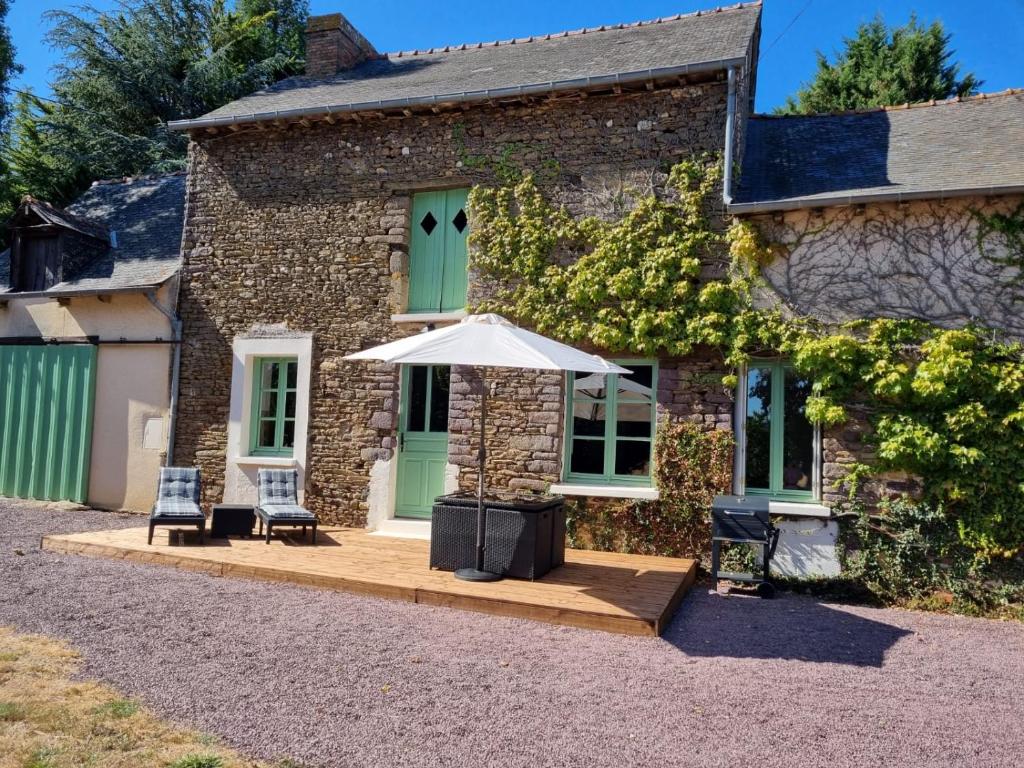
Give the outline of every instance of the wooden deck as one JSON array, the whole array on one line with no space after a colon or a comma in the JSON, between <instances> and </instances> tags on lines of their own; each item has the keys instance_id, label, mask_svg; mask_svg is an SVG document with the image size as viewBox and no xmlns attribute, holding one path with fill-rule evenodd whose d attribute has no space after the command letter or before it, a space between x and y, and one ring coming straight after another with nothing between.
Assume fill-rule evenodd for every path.
<instances>
[{"instance_id":1,"label":"wooden deck","mask_svg":"<svg viewBox=\"0 0 1024 768\"><path fill-rule=\"evenodd\" d=\"M575 550L566 551L566 564L536 582L508 579L493 583L474 583L457 580L451 573L428 569L428 542L369 535L365 530L322 528L315 546L297 536L273 540L268 546L260 539L207 540L207 545L170 546L167 529L157 529L152 546L146 544L147 528L123 529L44 537L42 547L48 551L128 560L143 563L162 564L224 576L245 577L313 586L361 594L633 635L660 635L695 578L696 564L691 560Z\"/></svg>"}]
</instances>

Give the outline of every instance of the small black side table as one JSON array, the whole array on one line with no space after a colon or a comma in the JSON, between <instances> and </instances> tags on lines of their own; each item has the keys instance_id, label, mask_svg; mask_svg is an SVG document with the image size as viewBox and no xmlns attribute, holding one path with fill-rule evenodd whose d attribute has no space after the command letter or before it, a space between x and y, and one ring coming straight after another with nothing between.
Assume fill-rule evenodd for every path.
<instances>
[{"instance_id":1,"label":"small black side table","mask_svg":"<svg viewBox=\"0 0 1024 768\"><path fill-rule=\"evenodd\" d=\"M255 512L252 504L214 504L212 510L212 516L210 536L214 538L226 538L231 535L251 537L255 522Z\"/></svg>"}]
</instances>

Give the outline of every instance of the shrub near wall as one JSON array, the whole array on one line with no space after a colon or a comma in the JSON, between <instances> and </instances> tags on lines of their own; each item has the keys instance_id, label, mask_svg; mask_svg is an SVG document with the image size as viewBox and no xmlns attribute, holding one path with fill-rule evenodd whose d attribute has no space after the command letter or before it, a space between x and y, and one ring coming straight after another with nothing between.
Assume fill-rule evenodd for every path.
<instances>
[{"instance_id":1,"label":"shrub near wall","mask_svg":"<svg viewBox=\"0 0 1024 768\"><path fill-rule=\"evenodd\" d=\"M700 558L710 551L710 529L709 514L712 501L716 495L729 492L732 483L733 439L729 432L722 430L709 431L695 424L683 421L661 423L655 442L655 478L661 497L656 501L611 500L593 498L570 502L568 525L572 546L639 554Z\"/></svg>"}]
</instances>

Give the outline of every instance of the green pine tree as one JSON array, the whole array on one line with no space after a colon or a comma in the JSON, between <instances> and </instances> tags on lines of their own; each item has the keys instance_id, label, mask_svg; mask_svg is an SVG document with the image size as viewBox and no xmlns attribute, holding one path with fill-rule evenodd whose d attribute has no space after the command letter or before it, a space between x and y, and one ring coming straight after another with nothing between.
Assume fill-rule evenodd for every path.
<instances>
[{"instance_id":1,"label":"green pine tree","mask_svg":"<svg viewBox=\"0 0 1024 768\"><path fill-rule=\"evenodd\" d=\"M225 0L126 0L110 12L88 7L47 12L51 26L47 41L64 55L55 72L52 101L27 95L17 101L14 123L7 133L3 155L9 165L7 199L27 192L61 205L96 179L184 168L187 136L167 130L168 121L197 116L303 69L303 30L308 12L307 0L237 0L230 8Z\"/></svg>"},{"instance_id":2,"label":"green pine tree","mask_svg":"<svg viewBox=\"0 0 1024 768\"><path fill-rule=\"evenodd\" d=\"M873 21L859 25L855 37L844 39L844 48L831 63L819 50L817 71L813 80L802 87L775 111L779 114L809 114L921 102L974 94L983 83L970 72L961 77L959 64L953 60L954 52L950 47L951 35L946 33L941 23L937 21L926 27L919 24L914 15L905 26L889 28L879 15Z\"/></svg>"}]
</instances>

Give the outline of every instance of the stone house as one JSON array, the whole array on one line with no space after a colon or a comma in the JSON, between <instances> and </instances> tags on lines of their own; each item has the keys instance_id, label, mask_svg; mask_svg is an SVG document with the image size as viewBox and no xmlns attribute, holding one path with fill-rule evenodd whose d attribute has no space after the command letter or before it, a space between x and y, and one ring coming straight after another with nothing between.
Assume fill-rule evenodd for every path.
<instances>
[{"instance_id":1,"label":"stone house","mask_svg":"<svg viewBox=\"0 0 1024 768\"><path fill-rule=\"evenodd\" d=\"M488 287L467 269L466 236L473 225L465 194L473 185L501 183L502 163L511 160L533 169L555 161L559 171L543 181L545 194L574 213L597 212L627 184L656 184L667 166L696 154L719 151L742 178L725 173L721 225L730 212L780 227L809 215L849 217L857 184L900 186L895 166L882 182L879 157L862 179L821 166L799 137L799 120L752 117L761 8L755 3L633 24L421 51L381 54L339 14L310 18L307 33L307 73L172 127L191 134L180 309L184 330L175 456L202 468L206 502L252 500L258 466L295 466L308 506L324 519L402 535L424 535L429 528L429 501L441 491L474 487L478 383L470 370L356 365L341 358L361 348L457 320ZM736 492L769 494L778 513L827 520L844 454L863 449L858 431L824 436L801 416L807 386L775 359L753 370L792 416L787 426L753 418L747 374L738 394L723 389L721 356L707 349L684 358L644 358L602 351L634 372L608 382L538 373L503 376L492 401L488 438L488 478L496 489L550 491L587 498L656 499L650 452L658 421L673 417L737 433ZM835 194L810 205L801 189L829 173ZM748 458L747 426L782 438ZM787 156L768 149L773 126L794 126ZM895 158L904 146L893 129L873 151ZM771 273L781 275L804 258L805 237ZM1006 181L995 163L986 186L988 195ZM906 111L914 116L962 109L952 106ZM843 159L840 141L831 165L862 167ZM840 122L831 139L854 141ZM822 541L834 539L834 526L825 522Z\"/></svg>"},{"instance_id":2,"label":"stone house","mask_svg":"<svg viewBox=\"0 0 1024 768\"><path fill-rule=\"evenodd\" d=\"M727 210L752 221L768 240L781 246L780 255L765 270L765 301L833 323L875 317L923 319L949 328L979 323L1007 340L1024 340L1020 270L1007 264L1006 240L985 236L981 217L1024 209L1024 91L1013 91L934 103L811 116L754 116L749 120L743 174ZM870 457L866 422L858 419L816 437L822 503L829 506L846 497L840 483L851 463ZM752 365L737 397L736 418L744 424L761 415L760 389L779 371ZM738 459L735 471L738 485L749 484L751 474L764 474L764 468L749 458L763 455L751 443L770 441L770 431L737 430ZM804 543L835 540L835 523L805 521L788 527L802 532ZM903 476L882 477L869 491L878 496L915 490L913 481Z\"/></svg>"},{"instance_id":3,"label":"stone house","mask_svg":"<svg viewBox=\"0 0 1024 768\"><path fill-rule=\"evenodd\" d=\"M155 498L157 469L167 461L172 418L173 374L178 329L175 311L185 188L184 174L98 182L65 209L26 197L7 225L11 245L0 257L0 495L51 500L70 500L101 508L149 511Z\"/></svg>"}]
</instances>

